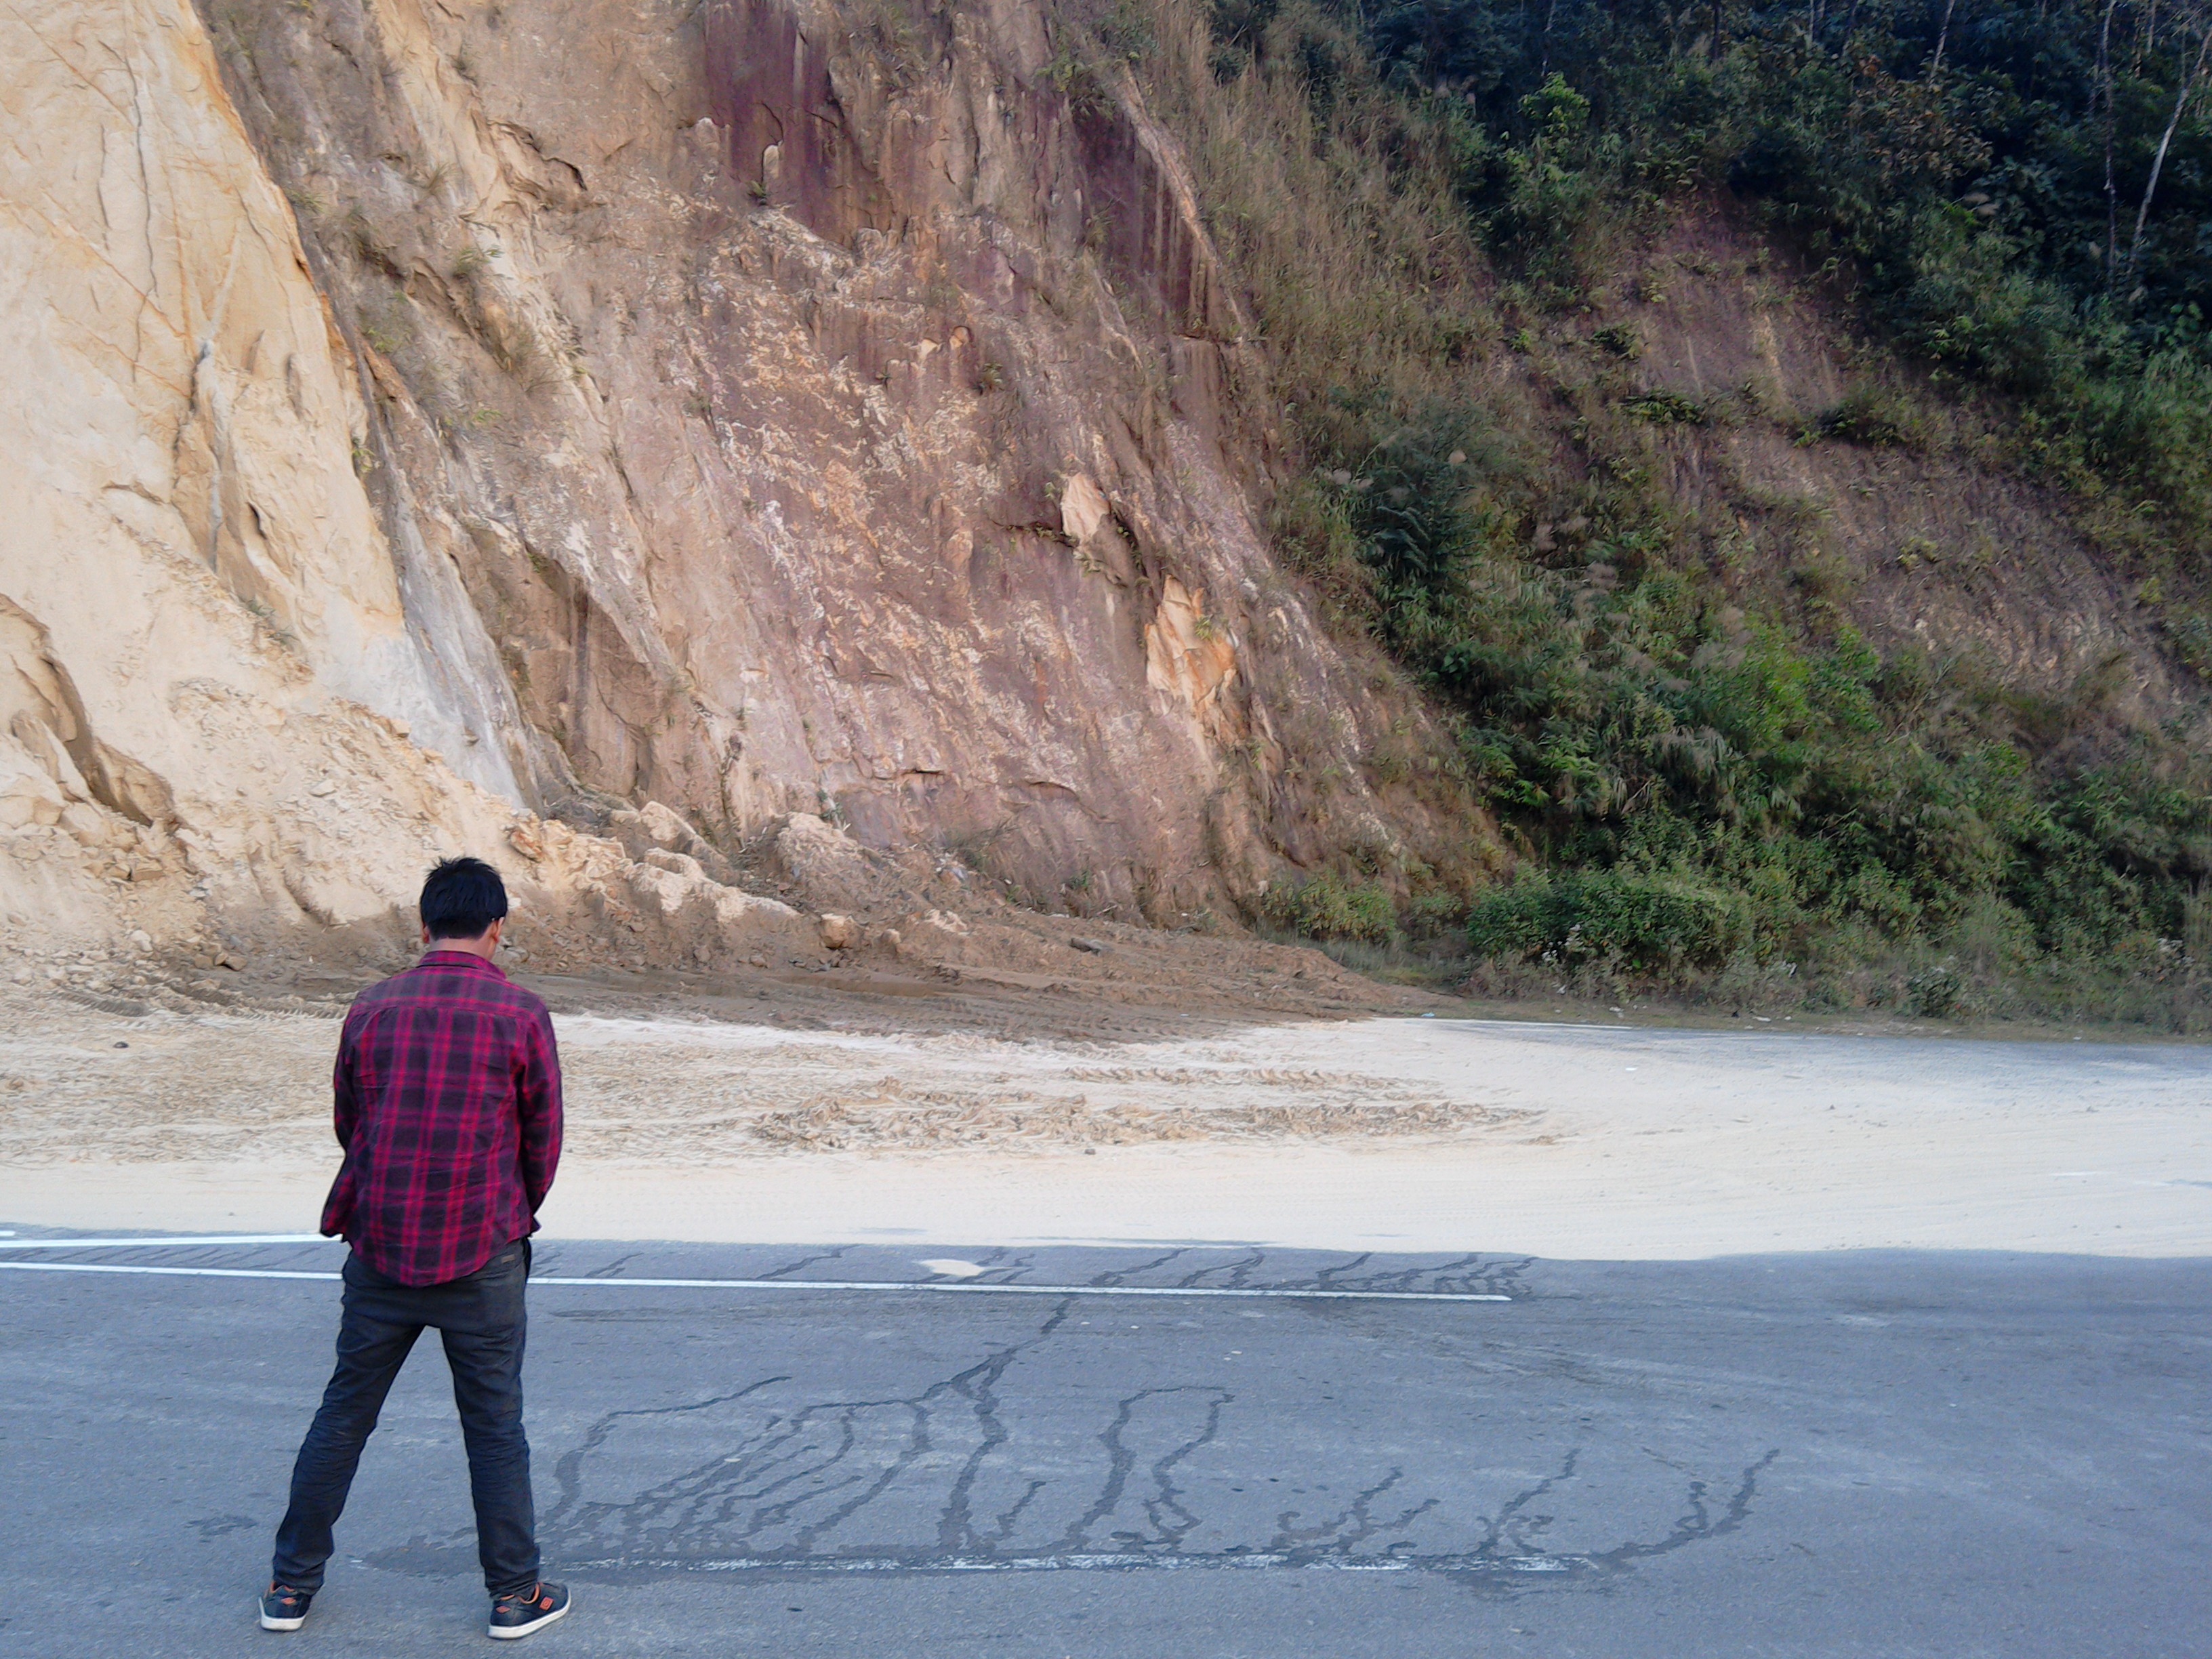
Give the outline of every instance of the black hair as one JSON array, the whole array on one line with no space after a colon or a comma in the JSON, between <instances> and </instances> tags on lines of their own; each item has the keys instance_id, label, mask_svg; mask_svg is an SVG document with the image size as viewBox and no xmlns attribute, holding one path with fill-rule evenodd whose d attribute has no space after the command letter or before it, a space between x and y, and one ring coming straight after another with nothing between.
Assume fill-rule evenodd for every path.
<instances>
[{"instance_id":1,"label":"black hair","mask_svg":"<svg viewBox=\"0 0 2212 1659\"><path fill-rule=\"evenodd\" d=\"M432 868L422 888L419 905L421 921L433 939L481 938L495 921L506 917L509 907L502 879L493 866L474 857L462 856L441 860Z\"/></svg>"}]
</instances>

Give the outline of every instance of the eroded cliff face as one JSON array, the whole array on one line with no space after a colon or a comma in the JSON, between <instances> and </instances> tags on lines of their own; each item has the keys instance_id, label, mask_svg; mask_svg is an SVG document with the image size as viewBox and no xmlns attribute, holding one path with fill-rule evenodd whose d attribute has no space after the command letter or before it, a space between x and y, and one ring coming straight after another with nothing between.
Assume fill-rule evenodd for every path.
<instances>
[{"instance_id":1,"label":"eroded cliff face","mask_svg":"<svg viewBox=\"0 0 2212 1659\"><path fill-rule=\"evenodd\" d=\"M1030 1L883 14L869 28L795 0L714 0L696 9L528 1L460 10L387 0L297 9L274 1L223 9L212 25L233 94L266 167L297 206L307 258L365 383L366 487L394 556L459 582L467 603L438 613L480 693L478 739L512 770L522 803L588 820L605 799L666 801L726 848L789 811L824 812L869 847L959 846L1027 897L1164 919L1249 895L1294 860L1354 842L1445 858L1468 835L1362 783L1357 757L1390 726L1418 723L1321 637L1255 528L1273 439L1262 362L1216 264L1177 159L1129 86L1062 90L1045 12Z\"/></svg>"},{"instance_id":2,"label":"eroded cliff face","mask_svg":"<svg viewBox=\"0 0 2212 1659\"><path fill-rule=\"evenodd\" d=\"M864 866L878 908L927 899L953 852L1029 902L1158 921L1235 905L1297 865L1346 850L1468 869L1487 854L1483 819L1370 784L1360 760L1377 742L1416 753L1435 738L1382 669L1325 641L1257 533L1275 441L1263 364L1209 246L1178 158L1130 85L1068 84L1035 0L986 0L860 27L805 0L707 0L706 5L248 0L196 11L185 0L64 1L0 21L0 83L12 131L0 167L1 316L18 351L0 393L10 507L0 533L0 896L13 926L184 940L216 961L243 929L364 928L391 944L428 856L466 848L497 857L546 929L540 952L653 922L691 956L824 948L812 918L739 893L737 860L809 904L821 897L779 860L795 824Z\"/></svg>"},{"instance_id":3,"label":"eroded cliff face","mask_svg":"<svg viewBox=\"0 0 2212 1659\"><path fill-rule=\"evenodd\" d=\"M201 903L347 924L385 911L432 848L498 841L520 788L506 755L469 737L514 715L497 681L468 673L464 638L445 625L467 611L453 574L394 559L355 471L366 422L347 349L307 275L289 210L233 115L199 21L181 3L14 11L0 23L0 94L11 129L0 158L0 261L11 276L0 303L13 358L0 384L0 446L9 487L0 530L0 892L11 924L191 933Z\"/></svg>"}]
</instances>

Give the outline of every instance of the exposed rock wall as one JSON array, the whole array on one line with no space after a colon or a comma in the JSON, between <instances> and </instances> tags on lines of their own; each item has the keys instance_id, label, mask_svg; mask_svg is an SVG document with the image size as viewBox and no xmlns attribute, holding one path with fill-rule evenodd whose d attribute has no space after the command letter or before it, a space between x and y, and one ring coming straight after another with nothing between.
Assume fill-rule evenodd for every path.
<instances>
[{"instance_id":1,"label":"exposed rock wall","mask_svg":"<svg viewBox=\"0 0 2212 1659\"><path fill-rule=\"evenodd\" d=\"M310 12L259 0L211 18L233 94L268 168L296 204L310 264L367 385L368 489L388 540L461 583L514 700L495 734L526 804L589 819L606 799L667 801L727 848L791 811L830 812L868 846L960 845L1027 896L1169 916L1253 892L1289 848L1373 842L1401 856L1462 857L1466 836L1405 801L1370 799L1358 759L1390 726L1419 723L1322 638L1255 526L1270 448L1263 372L1168 144L1128 85L1062 88L1046 15L1036 3L978 3L908 16L887 8L872 33L805 0L712 0L695 11L523 0L461 13L406 0L335 0Z\"/></svg>"},{"instance_id":2,"label":"exposed rock wall","mask_svg":"<svg viewBox=\"0 0 2212 1659\"><path fill-rule=\"evenodd\" d=\"M871 849L957 848L1021 896L1159 920L1249 896L1283 864L1345 848L1462 865L1482 853L1480 821L1374 793L1360 767L1370 746L1429 740L1385 672L1325 641L1258 533L1273 445L1263 372L1173 151L1129 84L1065 86L1046 15L1032 0L982 0L854 29L813 0L710 0L697 8L526 0L458 9L417 0L58 2L0 19L0 90L13 130L0 161L0 318L17 350L0 392L9 510L0 528L0 898L13 921L198 938L251 924L392 927L428 854L466 847L498 856L556 926L745 908L726 858L799 813L824 813ZM681 830L638 839L647 801ZM764 911L735 931L799 924Z\"/></svg>"},{"instance_id":3,"label":"exposed rock wall","mask_svg":"<svg viewBox=\"0 0 2212 1659\"><path fill-rule=\"evenodd\" d=\"M0 389L0 465L9 484L0 531L0 898L11 921L97 930L140 923L165 934L195 927L198 900L343 924L387 912L434 845L496 842L520 790L496 733L514 714L503 678L477 672L481 631L452 574L393 550L356 474L367 422L346 348L307 275L291 214L232 112L200 21L180 0L129 0L126 4L16 9L0 21L0 105L10 111L10 140L0 152L0 325L13 349Z\"/></svg>"}]
</instances>

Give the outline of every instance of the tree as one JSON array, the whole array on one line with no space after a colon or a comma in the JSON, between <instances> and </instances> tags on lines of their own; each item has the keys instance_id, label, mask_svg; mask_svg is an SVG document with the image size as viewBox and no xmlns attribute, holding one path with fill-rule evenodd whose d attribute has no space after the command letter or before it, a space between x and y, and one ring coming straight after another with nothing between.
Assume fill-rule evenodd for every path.
<instances>
[{"instance_id":1,"label":"tree","mask_svg":"<svg viewBox=\"0 0 2212 1659\"><path fill-rule=\"evenodd\" d=\"M2135 222L2127 262L2129 281L2133 281L2149 211L2172 141L2183 117L2188 100L2205 72L2209 51L2212 51L2212 15L2203 19L2199 44L2194 62L2179 81L2174 105L2159 143ZM2181 35L2185 51L2186 35Z\"/></svg>"},{"instance_id":2,"label":"tree","mask_svg":"<svg viewBox=\"0 0 2212 1659\"><path fill-rule=\"evenodd\" d=\"M1939 75L1957 0L1947 0L1944 12L1929 73L1929 79L1932 82Z\"/></svg>"}]
</instances>

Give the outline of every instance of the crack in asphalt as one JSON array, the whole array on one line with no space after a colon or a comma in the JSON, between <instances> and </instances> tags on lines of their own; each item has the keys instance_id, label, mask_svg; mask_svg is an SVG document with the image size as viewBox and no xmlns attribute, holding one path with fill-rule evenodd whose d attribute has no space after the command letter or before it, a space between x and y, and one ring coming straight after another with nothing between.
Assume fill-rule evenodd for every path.
<instances>
[{"instance_id":1,"label":"crack in asphalt","mask_svg":"<svg viewBox=\"0 0 2212 1659\"><path fill-rule=\"evenodd\" d=\"M852 1247L848 1245L839 1245L752 1275L758 1279L771 1280L783 1279L817 1263L840 1260L846 1255Z\"/></svg>"},{"instance_id":2,"label":"crack in asphalt","mask_svg":"<svg viewBox=\"0 0 2212 1659\"><path fill-rule=\"evenodd\" d=\"M1419 1290L1513 1296L1516 1299L1526 1294L1525 1276L1534 1262L1535 1257L1497 1258L1469 1254L1440 1264L1420 1264L1362 1272L1374 1256L1370 1251L1316 1271L1311 1279L1318 1288L1374 1291Z\"/></svg>"},{"instance_id":3,"label":"crack in asphalt","mask_svg":"<svg viewBox=\"0 0 2212 1659\"><path fill-rule=\"evenodd\" d=\"M1434 1496L1403 1511L1388 1522L1376 1522L1372 1516L1372 1503L1403 1479L1403 1469L1395 1466L1382 1480L1360 1491L1351 1505L1333 1519L1310 1528L1296 1528L1291 1524L1302 1512L1294 1509L1282 1511L1276 1519L1277 1532L1266 1548L1271 1553L1316 1558L1325 1555L1349 1555L1379 1530L1397 1530L1437 1507L1441 1500Z\"/></svg>"},{"instance_id":4,"label":"crack in asphalt","mask_svg":"<svg viewBox=\"0 0 2212 1659\"><path fill-rule=\"evenodd\" d=\"M1176 1248L1158 1257L1125 1267L1103 1270L1093 1275L1087 1282L1095 1286L1118 1286L1127 1285L1139 1276L1166 1267L1188 1253L1183 1248Z\"/></svg>"},{"instance_id":5,"label":"crack in asphalt","mask_svg":"<svg viewBox=\"0 0 2212 1659\"><path fill-rule=\"evenodd\" d=\"M1265 1538L1194 1545L1210 1518L1184 1473L1194 1456L1218 1444L1237 1392L1204 1382L1146 1386L1119 1397L1091 1438L1103 1461L1086 1474L1048 1444L1016 1458L1005 1389L1018 1362L1067 1330L1072 1297L1019 1340L995 1342L978 1359L914 1391L769 1409L753 1423L725 1421L792 1377L778 1374L687 1403L605 1412L555 1462L556 1500L544 1514L540 1536L568 1573L606 1578L700 1571L790 1573L1280 1569L1438 1573L1474 1584L1604 1574L1738 1531L1750 1516L1759 1476L1781 1454L1771 1447L1723 1488L1645 1448L1644 1457L1686 1482L1680 1511L1664 1534L1577 1551L1552 1547L1559 1495L1583 1481L1584 1445L1480 1516L1467 1547L1424 1550L1401 1533L1441 1510L1443 1496L1406 1493L1407 1468L1396 1462L1369 1476L1340 1508L1311 1516L1298 1506L1280 1509ZM623 1467L617 1436L675 1431L723 1448L621 1500L587 1496L586 1484ZM469 1534L417 1540L374 1559L399 1571L447 1572L465 1559ZM1047 1540L1036 1530L1043 1510L1065 1506L1070 1519ZM1500 1267L1471 1257L1449 1266L1501 1283ZM1252 1261L1202 1270L1249 1272Z\"/></svg>"},{"instance_id":6,"label":"crack in asphalt","mask_svg":"<svg viewBox=\"0 0 2212 1659\"><path fill-rule=\"evenodd\" d=\"M1006 1247L997 1247L981 1255L976 1261L985 1270L976 1282L994 1283L1016 1283L1021 1281L1036 1266L1029 1251L1016 1252Z\"/></svg>"},{"instance_id":7,"label":"crack in asphalt","mask_svg":"<svg viewBox=\"0 0 2212 1659\"><path fill-rule=\"evenodd\" d=\"M952 1392L969 1401L981 1433L954 1480L938 1526L939 1551L955 1554L1006 1540L1020 1516L1047 1483L1033 1480L1024 1494L999 1516L997 1531L990 1540L979 1538L969 1518L972 1490L988 1457L1011 1437L998 1413L997 1383L1018 1352L1048 1338L1066 1319L1071 1304L1064 1301L1053 1312L1030 1341L996 1350L987 1361L953 1379Z\"/></svg>"},{"instance_id":8,"label":"crack in asphalt","mask_svg":"<svg viewBox=\"0 0 2212 1659\"><path fill-rule=\"evenodd\" d=\"M1194 1288L1200 1286L1213 1274L1226 1273L1226 1288L1245 1288L1249 1286L1252 1271L1265 1262L1266 1252L1255 1249L1237 1261L1210 1264L1193 1270L1176 1281L1178 1288Z\"/></svg>"},{"instance_id":9,"label":"crack in asphalt","mask_svg":"<svg viewBox=\"0 0 2212 1659\"><path fill-rule=\"evenodd\" d=\"M1591 1558L1593 1561L1607 1567L1620 1567L1633 1560L1652 1558L1738 1530L1749 1516L1751 1504L1755 1494L1757 1477L1780 1455L1780 1448L1771 1448L1743 1470L1736 1487L1716 1518L1708 1502L1709 1483L1694 1479L1689 1486L1686 1510L1664 1538L1650 1543L1630 1541Z\"/></svg>"},{"instance_id":10,"label":"crack in asphalt","mask_svg":"<svg viewBox=\"0 0 2212 1659\"><path fill-rule=\"evenodd\" d=\"M872 1504L937 1449L932 1419L950 1401L963 1401L980 1437L951 1483L936 1528L940 1552L988 1548L1009 1533L1036 1492L1000 1516L995 1538L978 1534L970 1517L970 1493L980 1469L1008 1435L998 1417L998 1381L1021 1352L1050 1338L1068 1315L1064 1300L1027 1340L994 1349L981 1361L911 1395L817 1403L776 1414L737 1445L618 1504L586 1499L581 1493L585 1464L624 1425L653 1419L695 1418L741 1401L788 1377L768 1377L736 1390L682 1405L605 1413L555 1468L559 1497L543 1518L542 1534L581 1547L612 1540L629 1556L642 1546L656 1555L708 1540L748 1541L790 1524L790 1541L778 1552L784 1559L805 1559L817 1542ZM828 1512L805 1517L801 1512L835 1495ZM889 1420L890 1434L871 1433L878 1416ZM886 1455L866 1455L887 1438Z\"/></svg>"},{"instance_id":11,"label":"crack in asphalt","mask_svg":"<svg viewBox=\"0 0 2212 1659\"><path fill-rule=\"evenodd\" d=\"M1060 1267L1068 1286L1160 1292L1243 1291L1286 1294L1311 1290L1346 1296L1409 1294L1521 1300L1529 1294L1525 1278L1534 1260L1466 1255L1445 1261L1371 1268L1372 1252L1304 1271L1265 1274L1271 1260L1267 1249L1253 1246L1234 1259L1189 1264L1190 1247L1175 1246L1145 1258L1073 1273ZM1001 1246L967 1253L978 1272L963 1279L963 1288L1025 1285L1043 1272L1047 1293L1059 1289L1052 1266L1040 1261L1035 1251ZM824 1249L749 1273L749 1283L812 1283L806 1270L822 1263L852 1261L853 1245ZM574 1250L541 1243L535 1279L563 1283L554 1269ZM589 1270L581 1277L620 1279L622 1268L642 1253L631 1252ZM903 1285L902 1261L893 1265L885 1285Z\"/></svg>"},{"instance_id":12,"label":"crack in asphalt","mask_svg":"<svg viewBox=\"0 0 2212 1659\"><path fill-rule=\"evenodd\" d=\"M1182 1539L1198 1524L1198 1518L1182 1504L1170 1471L1218 1436L1222 1408L1234 1397L1228 1390L1182 1386L1142 1389L1117 1401L1115 1416L1097 1438L1108 1455L1108 1469L1097 1497L1045 1553L1073 1556L1091 1552L1090 1531L1119 1509L1137 1457L1126 1438L1138 1408L1149 1401L1193 1394L1208 1398L1205 1423L1200 1431L1178 1443L1149 1467L1154 1485L1154 1495L1141 1501L1153 1531L1151 1536L1125 1530L1112 1534L1126 1553L1163 1544L1170 1553L1178 1551ZM1170 1509L1182 1524L1170 1524L1162 1517Z\"/></svg>"}]
</instances>

